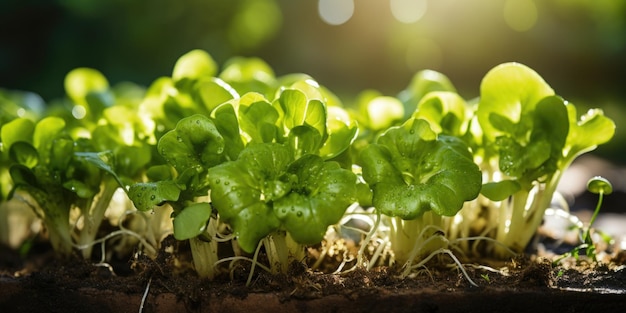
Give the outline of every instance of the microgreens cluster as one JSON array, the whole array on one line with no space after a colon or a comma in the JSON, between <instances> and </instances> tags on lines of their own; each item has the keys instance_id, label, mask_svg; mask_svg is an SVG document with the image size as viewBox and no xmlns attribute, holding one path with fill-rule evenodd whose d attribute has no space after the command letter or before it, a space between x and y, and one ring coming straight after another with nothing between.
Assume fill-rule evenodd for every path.
<instances>
[{"instance_id":1,"label":"microgreens cluster","mask_svg":"<svg viewBox=\"0 0 626 313\"><path fill-rule=\"evenodd\" d=\"M574 106L557 95L534 70L517 63L502 64L489 71L482 81L479 99L465 101L443 74L428 70L417 73L407 88L393 98L368 89L352 105L344 105L335 95L304 73L277 77L267 64L258 58L232 58L220 69L208 53L194 49L177 60L171 76L158 78L146 90L128 82L111 87L105 77L94 69L80 68L68 73L65 82L67 99L47 105L33 105L33 95L0 90L2 114L0 121L0 195L5 213L10 199L20 199L42 220L51 243L59 255L67 256L77 249L88 259L103 221L116 219L121 234L136 236L145 248L155 249L171 228L163 225L163 217L169 218L174 238L189 241L197 273L211 279L223 271L222 263L249 260L274 273L286 272L290 262L304 260L306 246L321 243L333 228L360 207L360 213L376 217L362 246L376 237L389 246L390 256L410 273L436 254L446 253L459 263L452 252L506 257L523 251L540 224L563 172L577 156L611 139L615 124L597 108L579 117ZM125 193L126 213L120 213L110 204L118 189ZM129 214L141 215L141 223L121 223ZM270 265L261 265L256 258L262 248ZM1 222L8 223L7 213Z\"/></svg>"}]
</instances>

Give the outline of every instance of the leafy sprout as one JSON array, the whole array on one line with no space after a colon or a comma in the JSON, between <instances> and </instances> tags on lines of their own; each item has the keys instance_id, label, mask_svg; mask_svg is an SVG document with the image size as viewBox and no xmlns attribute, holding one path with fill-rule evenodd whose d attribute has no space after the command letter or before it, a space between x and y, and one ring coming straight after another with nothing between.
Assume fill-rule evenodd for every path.
<instances>
[{"instance_id":1,"label":"leafy sprout","mask_svg":"<svg viewBox=\"0 0 626 313\"><path fill-rule=\"evenodd\" d=\"M599 213L605 195L611 194L613 190L612 184L605 178L600 176L595 176L588 180L587 185L587 190L592 193L597 194L599 197L593 214L587 226L583 230L581 240L581 244L556 259L552 264L558 264L563 259L569 256L573 256L578 260L580 251L584 250L587 257L591 259L595 262L597 262L597 256L595 244L592 237L592 227Z\"/></svg>"}]
</instances>

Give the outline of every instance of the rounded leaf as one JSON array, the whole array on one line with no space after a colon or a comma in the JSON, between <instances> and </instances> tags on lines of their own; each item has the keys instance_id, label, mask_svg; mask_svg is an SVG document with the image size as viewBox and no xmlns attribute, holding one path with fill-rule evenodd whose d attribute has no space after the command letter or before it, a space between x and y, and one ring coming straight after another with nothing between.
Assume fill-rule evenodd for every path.
<instances>
[{"instance_id":1,"label":"rounded leaf","mask_svg":"<svg viewBox=\"0 0 626 313\"><path fill-rule=\"evenodd\" d=\"M9 150L9 155L12 161L25 166L29 168L33 168L38 164L39 160L39 155L36 149L30 144L25 142L20 141L12 144Z\"/></svg>"},{"instance_id":2,"label":"rounded leaf","mask_svg":"<svg viewBox=\"0 0 626 313\"><path fill-rule=\"evenodd\" d=\"M587 182L587 189L591 192L595 194L603 194L607 195L612 193L613 189L612 184L605 178L600 176L596 176L592 178Z\"/></svg>"},{"instance_id":3,"label":"rounded leaf","mask_svg":"<svg viewBox=\"0 0 626 313\"><path fill-rule=\"evenodd\" d=\"M137 209L141 211L146 211L151 210L156 206L160 205L168 201L178 201L181 190L173 181L160 181L156 182L138 183L131 185L128 192L128 196L134 204Z\"/></svg>"},{"instance_id":4,"label":"rounded leaf","mask_svg":"<svg viewBox=\"0 0 626 313\"><path fill-rule=\"evenodd\" d=\"M198 114L181 119L177 124L176 128L163 135L157 144L158 150L162 157L180 173L188 169L193 169L201 173L206 168L219 164L223 158L225 147L224 139L211 119L201 114Z\"/></svg>"},{"instance_id":5,"label":"rounded leaf","mask_svg":"<svg viewBox=\"0 0 626 313\"><path fill-rule=\"evenodd\" d=\"M66 75L64 83L65 90L69 98L75 103L87 106L87 95L94 93L99 93L109 89L109 82L102 73L95 69L82 67L83 68L77 68L71 71Z\"/></svg>"},{"instance_id":6,"label":"rounded leaf","mask_svg":"<svg viewBox=\"0 0 626 313\"><path fill-rule=\"evenodd\" d=\"M208 203L194 203L184 208L179 214L174 217L173 224L173 229L174 237L178 240L186 240L200 235L206 228L208 222L211 217L212 211L211 205Z\"/></svg>"},{"instance_id":7,"label":"rounded leaf","mask_svg":"<svg viewBox=\"0 0 626 313\"><path fill-rule=\"evenodd\" d=\"M497 124L507 120L513 124L519 123L526 114L535 110L535 107L540 100L547 96L554 95L553 89L544 81L542 77L533 70L523 64L517 63L505 63L495 67L486 74L481 83L480 90L480 99L477 111L478 120L486 137L492 141L504 132L510 132Z\"/></svg>"},{"instance_id":8,"label":"rounded leaf","mask_svg":"<svg viewBox=\"0 0 626 313\"><path fill-rule=\"evenodd\" d=\"M288 195L279 199L274 202L274 212L281 221L283 226L291 235L295 241L304 244L313 244L321 241L329 226L337 223L344 214L347 207L356 201L356 175L350 171L341 168L337 162L325 162L321 157L314 155L307 155L291 163L288 172L298 178L297 179Z\"/></svg>"},{"instance_id":9,"label":"rounded leaf","mask_svg":"<svg viewBox=\"0 0 626 313\"><path fill-rule=\"evenodd\" d=\"M2 144L2 148L4 151L8 151L14 142L23 141L21 142L32 143L32 135L34 131L35 125L31 120L24 118L17 118L3 125L0 130L0 141Z\"/></svg>"},{"instance_id":10,"label":"rounded leaf","mask_svg":"<svg viewBox=\"0 0 626 313\"><path fill-rule=\"evenodd\" d=\"M464 202L476 198L480 192L482 181L482 173L474 162L466 144L456 137L442 136L437 137L429 127L427 121L411 119L401 126L392 128L379 137L376 143L363 150L361 154L363 177L373 190L373 205L384 214L391 216L398 216L404 219L414 219L431 210L440 215L452 216L460 210Z\"/></svg>"},{"instance_id":11,"label":"rounded leaf","mask_svg":"<svg viewBox=\"0 0 626 313\"><path fill-rule=\"evenodd\" d=\"M213 77L217 72L218 66L211 56L204 50L197 49L186 53L177 60L172 75L172 80L178 81L185 78L193 80L205 77Z\"/></svg>"}]
</instances>

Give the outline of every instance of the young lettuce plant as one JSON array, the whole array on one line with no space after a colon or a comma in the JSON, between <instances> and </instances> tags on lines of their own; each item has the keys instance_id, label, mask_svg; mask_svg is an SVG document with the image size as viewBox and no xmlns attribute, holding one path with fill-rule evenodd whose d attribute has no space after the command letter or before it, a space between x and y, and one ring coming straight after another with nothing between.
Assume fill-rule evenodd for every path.
<instances>
[{"instance_id":1,"label":"young lettuce plant","mask_svg":"<svg viewBox=\"0 0 626 313\"><path fill-rule=\"evenodd\" d=\"M272 271L285 273L292 260L301 261L304 251L304 245L317 243L322 240L329 225L337 223L343 215L346 208L355 201L355 187L356 177L351 171L341 168L338 163L325 161L319 156L307 153L296 160L290 147L276 143L248 144L236 161L227 162L209 169L211 180L211 198L222 219L232 227L240 247L251 254L263 239L270 239L264 244L271 262Z\"/></svg>"},{"instance_id":2,"label":"young lettuce plant","mask_svg":"<svg viewBox=\"0 0 626 313\"><path fill-rule=\"evenodd\" d=\"M412 118L400 126L392 127L382 134L375 142L364 149L360 155L363 177L373 191L372 201L375 208L389 218L391 248L396 261L403 265L407 273L413 269L415 261L421 267L421 260L427 260L432 253L446 253L454 258L448 247L448 243L445 238L446 228L442 216L454 216L461 208L465 202L477 198L481 187L482 176L466 144L458 138L446 135L437 135L430 127L426 120Z\"/></svg>"},{"instance_id":3,"label":"young lettuce plant","mask_svg":"<svg viewBox=\"0 0 626 313\"><path fill-rule=\"evenodd\" d=\"M218 130L217 122L205 115L197 114L180 120L174 129L163 135L159 140L157 146L158 152L168 164L155 166L148 170L148 176L152 181L133 184L129 191L129 196L139 211L147 211L167 203L173 208L174 237L178 240L190 240L195 269L201 277L213 278L216 274L214 266L218 260L217 249L217 242L213 239L216 234L217 224L213 217L213 209L207 198L209 193L209 178L208 169L229 160L235 159L238 154L238 149L232 149L242 145L239 135L233 136L226 136ZM234 125L236 129L237 122L235 118Z\"/></svg>"},{"instance_id":4,"label":"young lettuce plant","mask_svg":"<svg viewBox=\"0 0 626 313\"><path fill-rule=\"evenodd\" d=\"M11 158L10 174L14 185L11 195L23 192L30 195L30 199L24 199L44 222L54 249L62 258L71 255L75 246L81 247L83 258L91 257L91 245L104 215L114 189L123 184L115 174L112 167L113 157L111 153L94 151L87 140L74 140L64 131L65 122L57 117L46 117L36 124L26 119L17 119L3 126L2 131L3 137L2 141L8 150ZM83 227L76 233L70 219L70 213L74 208L78 209L83 220Z\"/></svg>"},{"instance_id":5,"label":"young lettuce plant","mask_svg":"<svg viewBox=\"0 0 626 313\"><path fill-rule=\"evenodd\" d=\"M481 92L476 114L481 130L482 149L477 149L486 184L482 188L482 194L492 201L488 204L490 218L488 232L495 232L494 239L501 244L493 247L495 256L504 257L509 255L508 248L519 254L523 251L543 219L544 212L550 204L562 173L578 155L593 149L599 144L605 143L613 136L615 127L613 122L602 114L601 110L591 110L578 120L574 106L556 95L547 83L535 72L526 66L516 63L506 63L493 68L484 78L481 84Z\"/></svg>"},{"instance_id":6,"label":"young lettuce plant","mask_svg":"<svg viewBox=\"0 0 626 313\"><path fill-rule=\"evenodd\" d=\"M31 210L20 205L15 201L9 200L9 194L13 187L13 183L10 177L9 170L11 162L9 157L8 144L2 142L2 137L7 138L13 136L7 132L11 128L7 128L5 135L0 135L0 243L15 248L19 247L27 238L31 236L30 231L32 223L35 219ZM45 108L45 104L41 97L34 93L29 92L15 91L0 89L0 129L6 124L18 118L25 118L35 121L41 118ZM16 224L15 220L22 221Z\"/></svg>"},{"instance_id":7,"label":"young lettuce plant","mask_svg":"<svg viewBox=\"0 0 626 313\"><path fill-rule=\"evenodd\" d=\"M348 119L346 112L336 106L329 110L325 103L324 93L314 81L308 79L304 81L297 81L281 89L278 97L271 103L262 94L248 93L217 108L215 114L226 108L233 108L238 114L242 135L246 140L246 146L237 159L209 169L211 180L211 199L221 219L232 227L240 247L250 254L262 242L269 259L272 273L286 272L291 261L301 261L304 256L304 245L321 242L329 225L337 223L349 205L354 203L356 178L350 169L342 168L339 163L332 161L349 152L349 148L357 133L356 125Z\"/></svg>"}]
</instances>

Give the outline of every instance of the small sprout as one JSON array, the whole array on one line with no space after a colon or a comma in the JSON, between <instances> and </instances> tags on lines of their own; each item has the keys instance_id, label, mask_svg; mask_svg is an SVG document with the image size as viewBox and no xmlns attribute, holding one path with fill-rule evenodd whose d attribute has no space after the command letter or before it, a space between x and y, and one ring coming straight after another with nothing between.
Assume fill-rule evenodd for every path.
<instances>
[{"instance_id":1,"label":"small sprout","mask_svg":"<svg viewBox=\"0 0 626 313\"><path fill-rule=\"evenodd\" d=\"M612 185L607 179L600 176L596 176L592 178L587 182L587 190L595 194L603 194L607 195L611 194L613 190Z\"/></svg>"},{"instance_id":2,"label":"small sprout","mask_svg":"<svg viewBox=\"0 0 626 313\"><path fill-rule=\"evenodd\" d=\"M481 274L481 277L488 283L490 283L490 279L488 274Z\"/></svg>"},{"instance_id":3,"label":"small sprout","mask_svg":"<svg viewBox=\"0 0 626 313\"><path fill-rule=\"evenodd\" d=\"M612 194L612 184L606 179L599 176L595 176L588 181L587 185L587 189L591 192L599 195L598 202L587 227L585 227L582 236L582 243L578 246L574 248L569 252L561 256L554 261L554 264L556 264L565 257L572 256L576 259L578 259L580 251L584 249L586 255L595 262L597 261L596 248L591 235L592 226L600 210L603 200L604 195ZM607 240L606 236L602 236L604 240Z\"/></svg>"}]
</instances>

